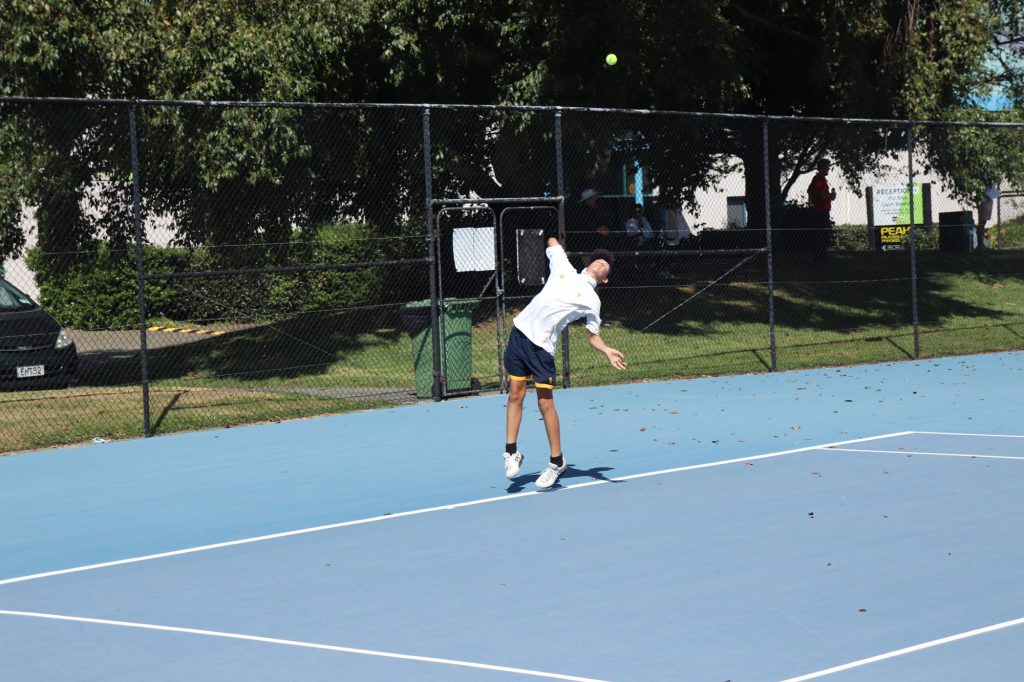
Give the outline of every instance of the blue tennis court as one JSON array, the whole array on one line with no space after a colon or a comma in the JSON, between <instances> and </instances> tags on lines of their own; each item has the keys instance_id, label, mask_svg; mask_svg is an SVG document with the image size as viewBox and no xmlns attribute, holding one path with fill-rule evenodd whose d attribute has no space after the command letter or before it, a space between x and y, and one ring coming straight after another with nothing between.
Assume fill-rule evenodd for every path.
<instances>
[{"instance_id":1,"label":"blue tennis court","mask_svg":"<svg viewBox=\"0 0 1024 682\"><path fill-rule=\"evenodd\" d=\"M1017 404L1024 354L1006 353L951 359L572 390L557 394L569 470L555 490L536 493L531 482L546 460L545 433L530 402L519 441L527 457L521 477L509 483L502 474L503 395L323 418L16 455L0 459L0 647L8 680L296 680L487 680L543 678L569 680L1017 680L1024 665L1024 551L1017 540L1024 469L1024 435Z\"/></svg>"}]
</instances>

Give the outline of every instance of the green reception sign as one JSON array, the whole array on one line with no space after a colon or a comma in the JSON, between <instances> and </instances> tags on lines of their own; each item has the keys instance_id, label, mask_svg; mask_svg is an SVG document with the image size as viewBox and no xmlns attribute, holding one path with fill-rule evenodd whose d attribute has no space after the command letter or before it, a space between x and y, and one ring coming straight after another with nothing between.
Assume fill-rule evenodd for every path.
<instances>
[{"instance_id":1,"label":"green reception sign","mask_svg":"<svg viewBox=\"0 0 1024 682\"><path fill-rule=\"evenodd\" d=\"M873 224L877 226L895 226L910 225L910 204L911 194L907 185L893 187L874 187L873 192ZM924 197L923 183L915 183L913 187L914 209L914 224L919 225L925 224Z\"/></svg>"},{"instance_id":2,"label":"green reception sign","mask_svg":"<svg viewBox=\"0 0 1024 682\"><path fill-rule=\"evenodd\" d=\"M930 217L930 183L916 183L911 187L906 185L869 187L867 194L870 226L875 230L875 244L881 250L900 250L905 248L910 232L910 225L924 226L933 224ZM911 198L913 198L913 221L911 221Z\"/></svg>"}]
</instances>

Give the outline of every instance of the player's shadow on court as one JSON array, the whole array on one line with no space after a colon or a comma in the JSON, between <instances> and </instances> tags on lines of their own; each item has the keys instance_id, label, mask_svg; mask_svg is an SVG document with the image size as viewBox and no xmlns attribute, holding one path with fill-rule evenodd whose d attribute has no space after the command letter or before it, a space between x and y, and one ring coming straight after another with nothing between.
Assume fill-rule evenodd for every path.
<instances>
[{"instance_id":1,"label":"player's shadow on court","mask_svg":"<svg viewBox=\"0 0 1024 682\"><path fill-rule=\"evenodd\" d=\"M567 479L586 478L613 483L620 483L625 482L607 478L603 472L613 471L613 467L596 467L589 469L583 469L575 468L570 464L559 480L550 490L556 490L565 487L564 483ZM532 489L532 483L534 483L539 475L540 471L518 476L512 480L507 489L507 493L517 493L523 491L529 485Z\"/></svg>"}]
</instances>

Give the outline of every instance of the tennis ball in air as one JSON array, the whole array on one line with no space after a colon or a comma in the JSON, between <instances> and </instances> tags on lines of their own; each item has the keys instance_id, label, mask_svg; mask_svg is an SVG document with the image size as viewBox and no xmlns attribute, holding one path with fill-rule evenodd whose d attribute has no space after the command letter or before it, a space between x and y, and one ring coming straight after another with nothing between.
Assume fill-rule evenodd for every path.
<instances>
[{"instance_id":1,"label":"tennis ball in air","mask_svg":"<svg viewBox=\"0 0 1024 682\"><path fill-rule=\"evenodd\" d=\"M614 53L610 53L606 55L605 60L606 64L610 66L614 66L617 62L617 57Z\"/></svg>"}]
</instances>

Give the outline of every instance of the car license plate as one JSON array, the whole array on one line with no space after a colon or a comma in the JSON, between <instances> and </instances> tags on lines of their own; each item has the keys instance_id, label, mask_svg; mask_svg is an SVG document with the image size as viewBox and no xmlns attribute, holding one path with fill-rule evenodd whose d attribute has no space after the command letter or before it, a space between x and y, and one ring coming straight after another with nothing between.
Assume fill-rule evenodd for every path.
<instances>
[{"instance_id":1,"label":"car license plate","mask_svg":"<svg viewBox=\"0 0 1024 682\"><path fill-rule=\"evenodd\" d=\"M45 365L33 365L31 366L20 366L16 368L16 374L18 378L24 378L44 376L45 370Z\"/></svg>"}]
</instances>

